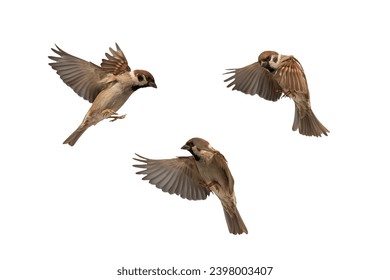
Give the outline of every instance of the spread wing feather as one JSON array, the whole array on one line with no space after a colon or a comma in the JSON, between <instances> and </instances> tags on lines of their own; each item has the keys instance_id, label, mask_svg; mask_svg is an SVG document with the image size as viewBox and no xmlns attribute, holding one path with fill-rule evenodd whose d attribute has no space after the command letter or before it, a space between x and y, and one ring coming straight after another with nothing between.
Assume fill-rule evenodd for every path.
<instances>
[{"instance_id":1,"label":"spread wing feather","mask_svg":"<svg viewBox=\"0 0 390 280\"><path fill-rule=\"evenodd\" d=\"M256 94L263 98L267 100L273 101L277 101L282 95L282 91L280 87L276 81L272 78L272 74L267 70L261 66L258 62L249 65L241 68L231 69L226 69L230 72L226 72L225 74L232 74L230 77L224 80L226 82L231 82L226 87L232 87L232 90L237 90L247 94L254 95Z\"/></svg>"},{"instance_id":2,"label":"spread wing feather","mask_svg":"<svg viewBox=\"0 0 390 280\"><path fill-rule=\"evenodd\" d=\"M135 174L146 175L141 179L147 180L158 188L165 192L178 195L185 199L194 200L202 200L206 199L210 192L207 188L202 185L202 180L193 157L180 157L172 159L165 159L159 160L149 159L136 154L139 158L133 158L137 161L142 163L134 165L132 166L143 169Z\"/></svg>"}]
</instances>

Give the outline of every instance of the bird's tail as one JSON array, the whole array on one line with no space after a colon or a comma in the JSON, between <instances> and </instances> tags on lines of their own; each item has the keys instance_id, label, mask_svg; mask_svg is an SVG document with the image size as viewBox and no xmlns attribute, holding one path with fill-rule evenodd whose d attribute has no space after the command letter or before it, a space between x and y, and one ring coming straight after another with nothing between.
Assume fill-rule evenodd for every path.
<instances>
[{"instance_id":1,"label":"bird's tail","mask_svg":"<svg viewBox=\"0 0 390 280\"><path fill-rule=\"evenodd\" d=\"M229 232L233 234L237 234L248 233L248 231L244 223L236 206L230 207L229 208L231 209L229 209L223 205L223 209Z\"/></svg>"},{"instance_id":2,"label":"bird's tail","mask_svg":"<svg viewBox=\"0 0 390 280\"><path fill-rule=\"evenodd\" d=\"M78 140L81 136L87 129L89 127L79 127L62 143L65 144L70 144L68 145L73 146Z\"/></svg>"},{"instance_id":3,"label":"bird's tail","mask_svg":"<svg viewBox=\"0 0 390 280\"><path fill-rule=\"evenodd\" d=\"M295 114L293 126L292 128L294 131L298 129L300 134L308 136L314 136L318 137L322 135L323 134L327 136L327 133L329 133L329 130L321 124L321 123L316 117L310 107L305 110L304 110L303 109L301 113L297 105L295 107ZM304 114L303 116L303 110Z\"/></svg>"}]
</instances>

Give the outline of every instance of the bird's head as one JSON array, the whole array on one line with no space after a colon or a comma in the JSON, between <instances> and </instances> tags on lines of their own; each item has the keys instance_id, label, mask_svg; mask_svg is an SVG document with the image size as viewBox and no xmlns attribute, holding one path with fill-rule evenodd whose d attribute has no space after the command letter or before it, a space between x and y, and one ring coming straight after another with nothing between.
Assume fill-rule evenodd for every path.
<instances>
[{"instance_id":1,"label":"bird's head","mask_svg":"<svg viewBox=\"0 0 390 280\"><path fill-rule=\"evenodd\" d=\"M278 68L279 66L281 55L274 51L265 51L261 53L258 58L258 61L263 68L265 68L271 72L272 72Z\"/></svg>"},{"instance_id":2,"label":"bird's head","mask_svg":"<svg viewBox=\"0 0 390 280\"><path fill-rule=\"evenodd\" d=\"M181 148L188 151L193 155L196 160L199 160L202 156L202 154L206 152L206 153L215 152L216 150L205 140L201 138L196 137L187 141L185 145Z\"/></svg>"},{"instance_id":3,"label":"bird's head","mask_svg":"<svg viewBox=\"0 0 390 280\"><path fill-rule=\"evenodd\" d=\"M134 86L136 89L146 87L150 87L157 88L153 75L147 71L143 70L134 70L134 75L136 79Z\"/></svg>"}]
</instances>

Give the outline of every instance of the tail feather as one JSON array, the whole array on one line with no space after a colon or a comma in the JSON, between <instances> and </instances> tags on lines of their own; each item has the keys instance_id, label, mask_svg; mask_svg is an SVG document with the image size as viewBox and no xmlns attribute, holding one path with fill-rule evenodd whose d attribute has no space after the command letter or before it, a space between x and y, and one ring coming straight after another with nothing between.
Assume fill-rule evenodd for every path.
<instances>
[{"instance_id":1,"label":"tail feather","mask_svg":"<svg viewBox=\"0 0 390 280\"><path fill-rule=\"evenodd\" d=\"M295 131L298 129L300 134L308 136L312 136L321 137L322 133L326 136L328 135L329 131L326 127L321 124L321 123L316 117L311 109L312 108L308 108L304 116L301 116L299 112L297 105L295 108L295 114L294 121L292 129Z\"/></svg>"},{"instance_id":2,"label":"tail feather","mask_svg":"<svg viewBox=\"0 0 390 280\"><path fill-rule=\"evenodd\" d=\"M229 232L233 234L237 234L248 233L248 231L239 213L238 209L234 207L233 211L228 211L224 206L224 213L228 228Z\"/></svg>"},{"instance_id":3,"label":"tail feather","mask_svg":"<svg viewBox=\"0 0 390 280\"><path fill-rule=\"evenodd\" d=\"M75 145L75 144L82 135L87 129L89 127L83 128L78 127L63 143L64 144L69 144L71 146Z\"/></svg>"}]
</instances>

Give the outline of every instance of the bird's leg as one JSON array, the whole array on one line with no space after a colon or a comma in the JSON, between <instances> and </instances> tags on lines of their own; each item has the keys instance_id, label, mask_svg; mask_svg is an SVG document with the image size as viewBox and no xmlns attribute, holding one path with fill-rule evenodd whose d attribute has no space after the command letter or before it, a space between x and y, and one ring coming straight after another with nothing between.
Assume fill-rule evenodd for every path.
<instances>
[{"instance_id":1,"label":"bird's leg","mask_svg":"<svg viewBox=\"0 0 390 280\"><path fill-rule=\"evenodd\" d=\"M102 111L102 113L105 119L106 118L111 118L110 122L116 121L118 119L122 119L126 117L126 113L125 115L117 115L119 114L111 109L106 109Z\"/></svg>"},{"instance_id":2,"label":"bird's leg","mask_svg":"<svg viewBox=\"0 0 390 280\"><path fill-rule=\"evenodd\" d=\"M116 115L112 115L108 118L111 118L110 122L116 121L118 119L124 119L126 116L126 114L122 115L117 115L117 112Z\"/></svg>"},{"instance_id":3,"label":"bird's leg","mask_svg":"<svg viewBox=\"0 0 390 280\"><path fill-rule=\"evenodd\" d=\"M217 195L218 192L219 194L220 188L220 184L218 182L214 181L213 181L209 183L208 182L207 187L208 189L213 192Z\"/></svg>"}]
</instances>

